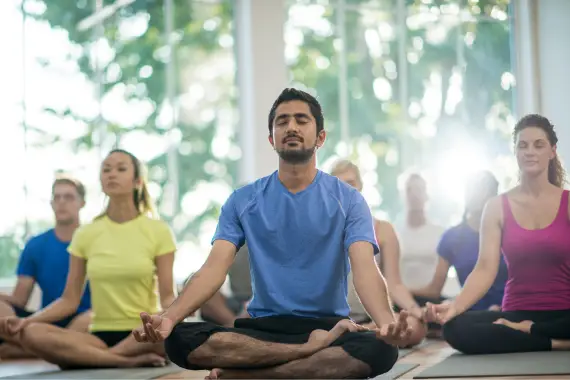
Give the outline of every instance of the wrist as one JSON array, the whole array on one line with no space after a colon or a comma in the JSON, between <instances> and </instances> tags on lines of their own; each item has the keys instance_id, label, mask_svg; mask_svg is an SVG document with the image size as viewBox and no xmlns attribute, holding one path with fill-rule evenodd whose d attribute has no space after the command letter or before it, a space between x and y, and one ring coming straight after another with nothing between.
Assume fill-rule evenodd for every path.
<instances>
[{"instance_id":1,"label":"wrist","mask_svg":"<svg viewBox=\"0 0 570 380\"><path fill-rule=\"evenodd\" d=\"M386 312L377 316L371 317L372 320L375 324L378 327L383 326L381 325L392 323L396 321L394 313L390 312Z\"/></svg>"}]
</instances>

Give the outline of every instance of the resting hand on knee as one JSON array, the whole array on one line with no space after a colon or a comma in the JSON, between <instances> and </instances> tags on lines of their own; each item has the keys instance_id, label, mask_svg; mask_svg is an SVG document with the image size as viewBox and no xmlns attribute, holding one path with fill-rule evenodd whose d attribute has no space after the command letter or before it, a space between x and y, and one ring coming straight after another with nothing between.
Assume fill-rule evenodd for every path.
<instances>
[{"instance_id":1,"label":"resting hand on knee","mask_svg":"<svg viewBox=\"0 0 570 380\"><path fill-rule=\"evenodd\" d=\"M433 304L428 302L426 305L424 319L427 322L437 323L442 325L446 323L453 318L458 315L457 310L452 302L444 302L440 304Z\"/></svg>"},{"instance_id":2,"label":"resting hand on knee","mask_svg":"<svg viewBox=\"0 0 570 380\"><path fill-rule=\"evenodd\" d=\"M385 324L381 326L375 330L377 338L384 341L389 344L393 346L399 347L403 345L406 345L411 335L412 331L407 321L408 317L408 313L406 311L402 311L399 315L396 321L389 324Z\"/></svg>"},{"instance_id":3,"label":"resting hand on knee","mask_svg":"<svg viewBox=\"0 0 570 380\"><path fill-rule=\"evenodd\" d=\"M174 325L173 321L168 318L158 315L150 315L147 313L141 313L142 326L134 330L133 331L133 335L136 341L141 342L146 342L155 343L163 341L171 334Z\"/></svg>"},{"instance_id":4,"label":"resting hand on knee","mask_svg":"<svg viewBox=\"0 0 570 380\"><path fill-rule=\"evenodd\" d=\"M0 319L0 334L6 334L12 336L16 335L22 331L26 326L29 322L29 320L16 317L8 317Z\"/></svg>"}]
</instances>

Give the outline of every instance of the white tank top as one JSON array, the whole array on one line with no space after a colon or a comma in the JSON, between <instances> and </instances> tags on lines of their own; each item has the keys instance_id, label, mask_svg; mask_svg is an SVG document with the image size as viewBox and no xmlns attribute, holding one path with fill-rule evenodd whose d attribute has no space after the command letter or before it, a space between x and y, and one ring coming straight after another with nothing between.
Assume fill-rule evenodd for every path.
<instances>
[{"instance_id":1,"label":"white tank top","mask_svg":"<svg viewBox=\"0 0 570 380\"><path fill-rule=\"evenodd\" d=\"M411 289L417 289L428 285L432 279L438 262L437 247L440 239L444 231L443 227L428 223L420 227L412 228L405 223L401 223L394 226L400 243L400 268L402 280L405 286Z\"/></svg>"}]
</instances>

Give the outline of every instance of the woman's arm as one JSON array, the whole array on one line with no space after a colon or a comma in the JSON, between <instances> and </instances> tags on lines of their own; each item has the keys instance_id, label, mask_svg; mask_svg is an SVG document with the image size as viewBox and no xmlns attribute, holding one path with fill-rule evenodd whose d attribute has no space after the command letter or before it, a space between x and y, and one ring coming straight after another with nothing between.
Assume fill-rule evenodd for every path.
<instances>
[{"instance_id":1,"label":"woman's arm","mask_svg":"<svg viewBox=\"0 0 570 380\"><path fill-rule=\"evenodd\" d=\"M438 259L438 261L434 275L430 283L426 286L420 289L412 290L412 293L418 296L436 299L440 297L447 278L448 273L450 266L449 262L441 256Z\"/></svg>"},{"instance_id":2,"label":"woman's arm","mask_svg":"<svg viewBox=\"0 0 570 380\"><path fill-rule=\"evenodd\" d=\"M468 277L460 293L453 302L458 315L462 313L470 308L486 294L492 285L496 277L499 267L501 251L502 226L502 206L500 197L495 197L488 202L483 213L480 232L480 248L477 262L474 269Z\"/></svg>"},{"instance_id":3,"label":"woman's arm","mask_svg":"<svg viewBox=\"0 0 570 380\"><path fill-rule=\"evenodd\" d=\"M401 279L399 262L400 260L400 251L398 238L391 224L387 222L378 221L376 227L377 240L380 247L382 266L390 294L395 303L401 308L406 310L416 317L421 318L421 310L410 291L403 283Z\"/></svg>"},{"instance_id":4,"label":"woman's arm","mask_svg":"<svg viewBox=\"0 0 570 380\"><path fill-rule=\"evenodd\" d=\"M86 260L70 254L70 265L66 285L62 296L43 309L26 318L27 322L37 322L50 323L58 321L72 315L78 308L85 288L86 270Z\"/></svg>"},{"instance_id":5,"label":"woman's arm","mask_svg":"<svg viewBox=\"0 0 570 380\"><path fill-rule=\"evenodd\" d=\"M173 276L173 267L175 255L174 252L165 254L155 257L155 264L157 272L158 288L161 307L164 311L175 301L175 286Z\"/></svg>"}]
</instances>

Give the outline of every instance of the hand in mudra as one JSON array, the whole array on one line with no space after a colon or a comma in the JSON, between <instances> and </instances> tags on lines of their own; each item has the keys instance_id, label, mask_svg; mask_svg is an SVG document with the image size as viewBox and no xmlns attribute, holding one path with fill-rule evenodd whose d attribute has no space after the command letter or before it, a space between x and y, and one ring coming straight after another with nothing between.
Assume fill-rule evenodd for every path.
<instances>
[{"instance_id":1,"label":"hand in mudra","mask_svg":"<svg viewBox=\"0 0 570 380\"><path fill-rule=\"evenodd\" d=\"M145 342L154 343L164 341L169 336L172 331L174 324L172 320L160 315L151 315L147 313L141 313L142 326L134 330L133 331L133 336L137 342Z\"/></svg>"},{"instance_id":2,"label":"hand in mudra","mask_svg":"<svg viewBox=\"0 0 570 380\"><path fill-rule=\"evenodd\" d=\"M375 329L377 339L380 339L393 346L404 346L407 344L412 332L412 330L408 324L407 319L409 314L405 311L401 311L396 321L388 324L385 324Z\"/></svg>"},{"instance_id":3,"label":"hand in mudra","mask_svg":"<svg viewBox=\"0 0 570 380\"><path fill-rule=\"evenodd\" d=\"M0 333L12 336L16 335L20 332L28 325L28 321L25 319L13 316L7 317L0 319Z\"/></svg>"},{"instance_id":4,"label":"hand in mudra","mask_svg":"<svg viewBox=\"0 0 570 380\"><path fill-rule=\"evenodd\" d=\"M424 320L427 322L437 323L441 325L445 324L459 314L455 306L452 302L448 301L443 302L438 304L427 303L425 309Z\"/></svg>"}]
</instances>

